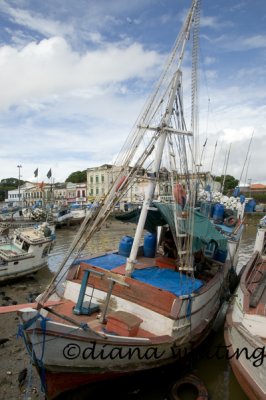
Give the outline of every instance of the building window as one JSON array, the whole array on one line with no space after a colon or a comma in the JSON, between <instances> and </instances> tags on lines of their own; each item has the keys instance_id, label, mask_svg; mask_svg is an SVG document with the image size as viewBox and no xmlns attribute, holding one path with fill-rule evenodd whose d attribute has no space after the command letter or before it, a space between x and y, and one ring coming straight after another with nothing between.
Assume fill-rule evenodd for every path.
<instances>
[{"instance_id":1,"label":"building window","mask_svg":"<svg viewBox=\"0 0 266 400\"><path fill-rule=\"evenodd\" d=\"M96 175L96 183L99 183L99 177L100 176Z\"/></svg>"},{"instance_id":2,"label":"building window","mask_svg":"<svg viewBox=\"0 0 266 400\"><path fill-rule=\"evenodd\" d=\"M77 193L77 197L81 197L80 194L80 190L78 190Z\"/></svg>"},{"instance_id":3,"label":"building window","mask_svg":"<svg viewBox=\"0 0 266 400\"><path fill-rule=\"evenodd\" d=\"M99 188L96 188L96 195L100 194L99 193Z\"/></svg>"},{"instance_id":4,"label":"building window","mask_svg":"<svg viewBox=\"0 0 266 400\"><path fill-rule=\"evenodd\" d=\"M82 197L85 197L85 190L82 190Z\"/></svg>"},{"instance_id":5,"label":"building window","mask_svg":"<svg viewBox=\"0 0 266 400\"><path fill-rule=\"evenodd\" d=\"M90 189L90 194L92 197L93 193L93 189Z\"/></svg>"},{"instance_id":6,"label":"building window","mask_svg":"<svg viewBox=\"0 0 266 400\"><path fill-rule=\"evenodd\" d=\"M104 175L101 175L101 182L104 183Z\"/></svg>"},{"instance_id":7,"label":"building window","mask_svg":"<svg viewBox=\"0 0 266 400\"><path fill-rule=\"evenodd\" d=\"M90 183L93 183L93 176L90 176Z\"/></svg>"}]
</instances>

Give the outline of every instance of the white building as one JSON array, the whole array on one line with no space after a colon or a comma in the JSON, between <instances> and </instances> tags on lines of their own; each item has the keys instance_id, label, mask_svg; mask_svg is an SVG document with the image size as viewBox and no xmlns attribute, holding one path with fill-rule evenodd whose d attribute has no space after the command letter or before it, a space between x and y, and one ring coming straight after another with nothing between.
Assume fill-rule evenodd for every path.
<instances>
[{"instance_id":1,"label":"white building","mask_svg":"<svg viewBox=\"0 0 266 400\"><path fill-rule=\"evenodd\" d=\"M109 164L104 164L104 165L87 169L87 195L88 201L93 201L97 198L103 197L107 194L111 187L121 170L121 167L114 166ZM121 200L121 204L128 203L137 203L143 200L147 186L149 180L145 174L144 169L138 178L137 178L135 183L129 189L125 194ZM160 188L164 193L167 188L167 185ZM159 194L159 188L156 189L157 195Z\"/></svg>"}]
</instances>

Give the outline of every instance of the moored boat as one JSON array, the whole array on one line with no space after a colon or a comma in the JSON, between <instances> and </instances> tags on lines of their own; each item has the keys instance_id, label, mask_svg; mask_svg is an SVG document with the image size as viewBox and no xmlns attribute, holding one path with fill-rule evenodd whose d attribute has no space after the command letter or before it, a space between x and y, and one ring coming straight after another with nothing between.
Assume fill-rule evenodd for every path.
<instances>
[{"instance_id":1,"label":"moored boat","mask_svg":"<svg viewBox=\"0 0 266 400\"><path fill-rule=\"evenodd\" d=\"M155 368L179 361L203 341L210 332L220 307L229 289L230 272L236 266L243 225L241 219L237 220L235 226L227 227L220 221L219 226L196 210L195 206L198 183L197 148L194 138L197 134L196 100L197 88L197 43L199 23L199 0L193 2L155 92L149 100L131 135L123 147L112 172L113 184L106 196L98 199L85 219L50 285L37 299L38 309L26 308L19 310L20 330L41 378L47 398L52 399L61 393L89 383ZM103 225L115 207L134 183L141 178L147 192L142 204L133 214L127 216L137 222L135 236L122 238L119 248L107 253L94 255L86 259L80 259L80 255L93 236ZM193 37L191 130L187 130L184 118L181 63L184 57L185 45L190 37L190 30ZM161 186L171 188L164 197L160 195ZM54 301L59 303L47 308L47 301ZM161 173L163 166L168 175ZM65 278L64 285L59 285Z\"/></svg>"},{"instance_id":2,"label":"moored boat","mask_svg":"<svg viewBox=\"0 0 266 400\"><path fill-rule=\"evenodd\" d=\"M258 228L255 242L254 251L243 271L239 285L235 293L233 302L229 308L226 318L226 322L224 335L228 353L233 371L239 383L250 399L262 400L266 398L266 365L265 361L266 357L266 218L264 217L261 221Z\"/></svg>"},{"instance_id":3,"label":"moored boat","mask_svg":"<svg viewBox=\"0 0 266 400\"><path fill-rule=\"evenodd\" d=\"M56 227L66 226L67 225L68 226L73 217L71 213L71 211L69 207L61 206L63 207L54 207L51 212L50 218L53 223L54 223Z\"/></svg>"},{"instance_id":4,"label":"moored boat","mask_svg":"<svg viewBox=\"0 0 266 400\"><path fill-rule=\"evenodd\" d=\"M71 220L71 225L73 225L81 223L85 218L87 212L89 212L89 209L85 203L85 205L79 204L72 204L70 207L70 212L72 217Z\"/></svg>"},{"instance_id":5,"label":"moored boat","mask_svg":"<svg viewBox=\"0 0 266 400\"><path fill-rule=\"evenodd\" d=\"M49 227L45 223L35 227L16 228L11 236L5 236L0 243L0 284L5 283L13 279L17 279L35 272L47 265L48 256L55 238L54 234Z\"/></svg>"}]
</instances>

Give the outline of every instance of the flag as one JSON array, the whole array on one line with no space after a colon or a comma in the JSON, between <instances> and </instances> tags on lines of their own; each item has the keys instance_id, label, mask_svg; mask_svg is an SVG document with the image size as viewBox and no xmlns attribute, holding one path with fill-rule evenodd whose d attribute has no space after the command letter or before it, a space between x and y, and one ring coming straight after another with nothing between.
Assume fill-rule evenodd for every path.
<instances>
[{"instance_id":1,"label":"flag","mask_svg":"<svg viewBox=\"0 0 266 400\"><path fill-rule=\"evenodd\" d=\"M47 174L47 178L50 179L52 175L52 173L51 169L50 169Z\"/></svg>"},{"instance_id":2,"label":"flag","mask_svg":"<svg viewBox=\"0 0 266 400\"><path fill-rule=\"evenodd\" d=\"M37 177L38 175L38 167L34 172L34 177Z\"/></svg>"}]
</instances>

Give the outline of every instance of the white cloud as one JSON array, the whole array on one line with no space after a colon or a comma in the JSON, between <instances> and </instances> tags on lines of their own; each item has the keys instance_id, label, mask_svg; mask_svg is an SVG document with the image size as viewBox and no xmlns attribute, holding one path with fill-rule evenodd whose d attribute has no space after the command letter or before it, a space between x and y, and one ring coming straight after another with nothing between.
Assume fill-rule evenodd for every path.
<instances>
[{"instance_id":1,"label":"white cloud","mask_svg":"<svg viewBox=\"0 0 266 400\"><path fill-rule=\"evenodd\" d=\"M221 140L223 140L228 143L232 143L241 141L250 138L254 130L254 127L250 127L246 126L244 127L240 127L239 129L225 128L222 133L221 136Z\"/></svg>"},{"instance_id":2,"label":"white cloud","mask_svg":"<svg viewBox=\"0 0 266 400\"><path fill-rule=\"evenodd\" d=\"M265 48L266 48L266 35L255 35L257 36L253 36L245 38L242 41L242 48L248 49ZM241 42L237 42L240 44L241 44Z\"/></svg>"},{"instance_id":3,"label":"white cloud","mask_svg":"<svg viewBox=\"0 0 266 400\"><path fill-rule=\"evenodd\" d=\"M0 109L6 109L13 105L17 105L28 100L42 100L52 95L61 95L70 91L100 85L100 86L129 79L147 77L148 72L161 62L160 56L153 51L145 51L140 44L134 43L126 47L111 44L93 51L89 51L81 55L72 50L64 39L59 37L42 40L40 43L32 42L20 50L7 46L0 47Z\"/></svg>"},{"instance_id":4,"label":"white cloud","mask_svg":"<svg viewBox=\"0 0 266 400\"><path fill-rule=\"evenodd\" d=\"M216 58L208 56L204 58L204 64L206 65L210 65L215 63L216 62Z\"/></svg>"},{"instance_id":5,"label":"white cloud","mask_svg":"<svg viewBox=\"0 0 266 400\"><path fill-rule=\"evenodd\" d=\"M31 176L36 167L45 174L51 167L55 178L64 180L71 172L107 162L111 162L131 128L145 100L162 60L160 49L170 45L178 28L177 13L182 14L181 5L173 6L171 1L139 0L130 3L123 0L105 1L79 0L78 7L75 2L51 0L39 3L20 0L1 0L0 7L3 19L0 53L0 130L1 138L0 157L5 167L2 171L2 178L17 175L16 165L21 164L24 178ZM253 141L256 152L256 165L250 162L250 176L265 182L265 114L265 36L259 26L260 15L250 14L250 23L241 32L240 27L248 2L240 2L225 11L219 2L217 4L205 2L201 23L200 38L205 58L203 64L207 90L202 83L200 90L209 92L199 102L201 117L201 130L204 142L208 135L208 142L204 160L206 167L210 166L214 145L218 137L219 148L215 165L216 171L221 170L228 145L232 143L230 162L231 174L237 177L241 169L251 133L255 132ZM241 5L241 15L232 8ZM228 11L234 13L228 21ZM243 52L237 61L239 51ZM148 49L158 49L157 53ZM210 108L208 117L208 98ZM254 61L250 68L250 60Z\"/></svg>"},{"instance_id":6,"label":"white cloud","mask_svg":"<svg viewBox=\"0 0 266 400\"><path fill-rule=\"evenodd\" d=\"M28 10L16 7L10 7L6 1L2 1L0 9L8 15L11 21L22 26L30 29L40 33L44 35L52 36L56 36L61 35L63 31L69 35L73 34L73 31L71 25L45 18L37 13L32 11L28 11Z\"/></svg>"}]
</instances>

